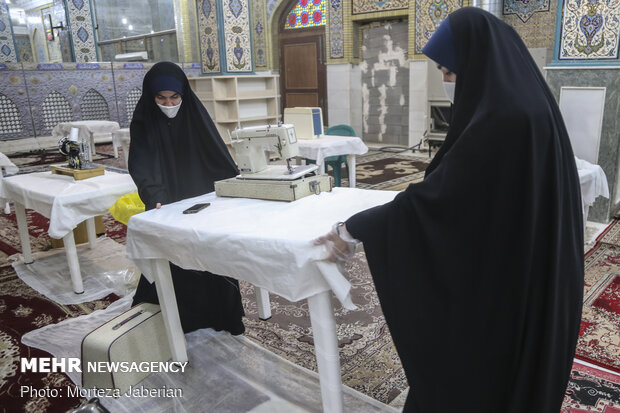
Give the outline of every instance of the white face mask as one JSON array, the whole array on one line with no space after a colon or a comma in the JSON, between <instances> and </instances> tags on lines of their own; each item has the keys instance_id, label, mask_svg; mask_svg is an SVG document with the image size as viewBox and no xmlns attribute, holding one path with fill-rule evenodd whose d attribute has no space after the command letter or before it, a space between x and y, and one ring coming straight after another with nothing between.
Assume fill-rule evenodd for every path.
<instances>
[{"instance_id":1,"label":"white face mask","mask_svg":"<svg viewBox=\"0 0 620 413\"><path fill-rule=\"evenodd\" d=\"M444 80L443 84L444 90L446 95L452 104L453 102L454 104L455 88L455 82L445 82Z\"/></svg>"},{"instance_id":2,"label":"white face mask","mask_svg":"<svg viewBox=\"0 0 620 413\"><path fill-rule=\"evenodd\" d=\"M166 106L158 104L157 105L166 116L170 118L174 118L177 114L179 110L182 103L182 100L178 105L172 106Z\"/></svg>"}]
</instances>

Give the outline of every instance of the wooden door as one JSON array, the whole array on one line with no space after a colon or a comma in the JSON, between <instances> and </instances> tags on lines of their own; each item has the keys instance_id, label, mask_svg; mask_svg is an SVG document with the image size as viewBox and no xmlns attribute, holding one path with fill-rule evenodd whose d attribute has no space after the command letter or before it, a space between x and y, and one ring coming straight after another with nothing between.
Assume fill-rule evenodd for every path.
<instances>
[{"instance_id":1,"label":"wooden door","mask_svg":"<svg viewBox=\"0 0 620 413\"><path fill-rule=\"evenodd\" d=\"M288 31L280 34L280 78L282 102L283 108L292 107L322 107L324 124L328 124L327 115L326 82L325 51L324 43L325 39L324 28L318 29L301 29Z\"/></svg>"}]
</instances>

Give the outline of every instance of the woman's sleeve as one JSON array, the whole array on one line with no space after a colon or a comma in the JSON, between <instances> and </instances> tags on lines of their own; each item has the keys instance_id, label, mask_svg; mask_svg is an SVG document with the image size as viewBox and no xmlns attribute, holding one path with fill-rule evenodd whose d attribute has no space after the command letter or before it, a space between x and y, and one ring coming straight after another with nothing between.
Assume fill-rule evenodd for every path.
<instances>
[{"instance_id":1,"label":"woman's sleeve","mask_svg":"<svg viewBox=\"0 0 620 413\"><path fill-rule=\"evenodd\" d=\"M137 187L139 195L147 210L155 208L157 203L167 203L166 189L161 181L161 172L157 150L152 143L147 139L142 126L132 122L130 130L131 137L128 164L129 172Z\"/></svg>"}]
</instances>

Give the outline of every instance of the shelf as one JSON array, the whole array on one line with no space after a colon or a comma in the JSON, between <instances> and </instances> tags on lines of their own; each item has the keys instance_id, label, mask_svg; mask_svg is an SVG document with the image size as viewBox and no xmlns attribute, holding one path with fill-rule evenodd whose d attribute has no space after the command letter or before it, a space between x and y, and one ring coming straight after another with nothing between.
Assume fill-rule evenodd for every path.
<instances>
[{"instance_id":1,"label":"shelf","mask_svg":"<svg viewBox=\"0 0 620 413\"><path fill-rule=\"evenodd\" d=\"M247 117L241 118L240 117L239 122L247 122L259 120L272 119L276 119L280 117L278 115L274 115L272 116L263 116Z\"/></svg>"},{"instance_id":2,"label":"shelf","mask_svg":"<svg viewBox=\"0 0 620 413\"><path fill-rule=\"evenodd\" d=\"M190 79L190 86L207 110L214 122L221 136L228 145L230 151L230 133L238 127L257 126L267 124L276 124L281 118L279 112L278 75L228 75L226 76L210 76Z\"/></svg>"}]
</instances>

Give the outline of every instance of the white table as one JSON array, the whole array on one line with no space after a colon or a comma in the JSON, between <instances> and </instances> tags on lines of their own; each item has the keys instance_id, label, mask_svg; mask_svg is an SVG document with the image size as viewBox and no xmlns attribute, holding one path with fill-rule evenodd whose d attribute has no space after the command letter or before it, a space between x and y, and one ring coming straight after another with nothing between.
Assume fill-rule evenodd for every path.
<instances>
[{"instance_id":1,"label":"white table","mask_svg":"<svg viewBox=\"0 0 620 413\"><path fill-rule=\"evenodd\" d=\"M128 156L130 140L130 128L122 128L112 132L112 136L113 148L115 158L118 158L118 149L119 145L122 148L126 166L128 165Z\"/></svg>"},{"instance_id":2,"label":"white table","mask_svg":"<svg viewBox=\"0 0 620 413\"><path fill-rule=\"evenodd\" d=\"M609 191L607 179L605 173L599 165L592 164L586 161L575 157L577 167L579 176L581 190L582 200L584 232L589 211L589 207L593 205L597 197L602 196L609 199Z\"/></svg>"},{"instance_id":3,"label":"white table","mask_svg":"<svg viewBox=\"0 0 620 413\"><path fill-rule=\"evenodd\" d=\"M315 160L321 174L326 173L325 163L325 158L333 156L337 156L346 155L347 157L349 180L349 186L354 189L356 182L355 170L356 168L356 160L355 156L367 153L368 148L359 137L353 137L329 135L324 135L323 137L315 139L298 139L299 156L305 158Z\"/></svg>"},{"instance_id":4,"label":"white table","mask_svg":"<svg viewBox=\"0 0 620 413\"><path fill-rule=\"evenodd\" d=\"M0 198L14 201L20 239L25 263L33 262L25 212L25 208L32 209L50 219L48 231L50 237L63 240L70 271L73 289L78 294L84 292L73 232L73 229L81 222L86 221L89 247L94 248L96 235L94 217L106 213L120 196L138 190L129 175L106 171L103 175L75 182L72 177L44 172L13 176L0 180Z\"/></svg>"},{"instance_id":5,"label":"white table","mask_svg":"<svg viewBox=\"0 0 620 413\"><path fill-rule=\"evenodd\" d=\"M328 255L325 246L315 246L312 241L330 230L334 223L346 219L357 212L392 200L398 192L340 188L334 188L332 192L309 196L290 203L239 198L219 198L213 193L163 206L132 217L129 221L126 246L127 256L135 262L147 278L155 282L170 346L174 361L188 361L187 352L178 312L168 261L187 269L205 270L246 281L258 288L257 298L268 298L267 290L292 301L307 299L314 339L324 412L341 412L343 408L337 336L331 298L332 291L346 308L354 309L350 299L350 285L334 264L323 259ZM211 206L196 214L184 215L183 210L197 202L210 202Z\"/></svg>"},{"instance_id":6,"label":"white table","mask_svg":"<svg viewBox=\"0 0 620 413\"><path fill-rule=\"evenodd\" d=\"M17 173L19 169L7 156L0 152L0 178L4 177L5 175ZM2 201L0 198L0 203L5 203L4 210L4 214L10 214L10 205L8 201Z\"/></svg>"},{"instance_id":7,"label":"white table","mask_svg":"<svg viewBox=\"0 0 620 413\"><path fill-rule=\"evenodd\" d=\"M78 128L79 132L78 137L80 141L87 141L90 146L89 160L92 161L92 155L95 154L95 146L94 135L97 134L106 134L104 133L112 134L112 132L120 128L118 122L111 121L91 120L85 121L77 121L60 123L55 126L52 131L52 135L56 138L59 138L70 135L71 128Z\"/></svg>"}]
</instances>

